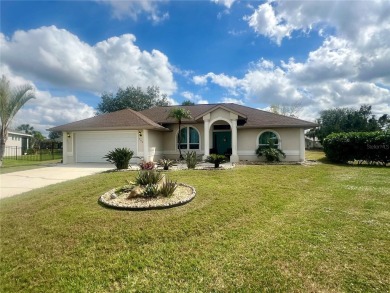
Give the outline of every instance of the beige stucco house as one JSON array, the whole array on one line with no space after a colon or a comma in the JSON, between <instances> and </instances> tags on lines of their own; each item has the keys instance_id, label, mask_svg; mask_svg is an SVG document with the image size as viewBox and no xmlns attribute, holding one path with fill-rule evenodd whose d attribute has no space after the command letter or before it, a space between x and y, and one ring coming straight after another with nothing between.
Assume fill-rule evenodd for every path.
<instances>
[{"instance_id":1,"label":"beige stucco house","mask_svg":"<svg viewBox=\"0 0 390 293\"><path fill-rule=\"evenodd\" d=\"M229 103L209 104L189 106L178 106L156 107L138 112L128 109L101 115L52 128L49 131L63 131L63 164L83 162L106 162L102 157L115 148L120 147L127 147L134 151L134 157L141 157L146 161L155 161L161 158L168 158L177 159L179 155L178 144L178 123L172 118L168 118L171 109L175 107L186 108L193 118L182 120L181 139L180 147L183 153L187 151L195 151L205 159L211 153L227 154L233 163L242 160L254 161L259 160L254 152L260 144L266 144L269 139L273 139L276 145L286 153L286 161L302 161L305 157L305 141L304 130L317 126L315 123L272 113L240 105Z\"/></svg>"}]
</instances>

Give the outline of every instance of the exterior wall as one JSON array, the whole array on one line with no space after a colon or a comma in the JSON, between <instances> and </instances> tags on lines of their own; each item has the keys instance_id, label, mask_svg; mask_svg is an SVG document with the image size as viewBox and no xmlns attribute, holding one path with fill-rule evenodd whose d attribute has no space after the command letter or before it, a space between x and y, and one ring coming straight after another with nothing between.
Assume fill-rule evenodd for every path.
<instances>
[{"instance_id":1,"label":"exterior wall","mask_svg":"<svg viewBox=\"0 0 390 293\"><path fill-rule=\"evenodd\" d=\"M178 123L174 125L170 125L169 128L173 131L167 132L163 132L162 135L163 144L162 147L162 152L161 157L172 159L178 159L179 155L179 151L177 148L177 142L178 128L179 130ZM197 155L202 155L204 152L204 127L203 123L198 123L194 124L182 124L181 127L188 127L190 126L198 130L199 134L200 146L200 150L182 150L182 154L188 151L196 151Z\"/></svg>"},{"instance_id":2,"label":"exterior wall","mask_svg":"<svg viewBox=\"0 0 390 293\"><path fill-rule=\"evenodd\" d=\"M153 161L157 161L163 157L164 145L164 132L158 131L150 131L149 129L149 152L150 160Z\"/></svg>"},{"instance_id":3,"label":"exterior wall","mask_svg":"<svg viewBox=\"0 0 390 293\"><path fill-rule=\"evenodd\" d=\"M22 136L15 134L9 133L8 136L8 138L6 142L6 147L16 147L21 148L22 146Z\"/></svg>"},{"instance_id":4,"label":"exterior wall","mask_svg":"<svg viewBox=\"0 0 390 293\"><path fill-rule=\"evenodd\" d=\"M74 133L68 132L63 132L63 164L71 164L75 163L74 152Z\"/></svg>"},{"instance_id":5,"label":"exterior wall","mask_svg":"<svg viewBox=\"0 0 390 293\"><path fill-rule=\"evenodd\" d=\"M286 154L286 159L281 160L288 161L300 161L302 156L301 151L301 144L300 139L301 133L301 129L291 128L280 128L276 129L238 129L238 154L241 161L262 161L266 159L262 158L257 158L255 151L258 146L258 140L260 133L269 130L276 132L280 137L281 148Z\"/></svg>"}]
</instances>

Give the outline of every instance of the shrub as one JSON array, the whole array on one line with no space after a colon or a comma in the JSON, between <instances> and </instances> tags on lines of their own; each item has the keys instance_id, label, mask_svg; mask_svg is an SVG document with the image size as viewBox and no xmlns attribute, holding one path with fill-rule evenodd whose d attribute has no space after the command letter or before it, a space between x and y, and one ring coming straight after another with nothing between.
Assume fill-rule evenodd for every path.
<instances>
[{"instance_id":1,"label":"shrub","mask_svg":"<svg viewBox=\"0 0 390 293\"><path fill-rule=\"evenodd\" d=\"M390 161L390 133L378 131L376 132L361 132L335 133L331 134L326 137L323 144L326 156L330 161L338 163L344 163L357 161L359 165L366 161L369 164L378 164L387 165Z\"/></svg>"},{"instance_id":2,"label":"shrub","mask_svg":"<svg viewBox=\"0 0 390 293\"><path fill-rule=\"evenodd\" d=\"M177 183L169 180L167 179L162 185L159 192L160 192L161 195L165 197L169 197L172 196L177 187Z\"/></svg>"},{"instance_id":3,"label":"shrub","mask_svg":"<svg viewBox=\"0 0 390 293\"><path fill-rule=\"evenodd\" d=\"M147 186L145 185L152 184L157 184L162 178L162 174L155 171L146 170L138 172L138 173L135 179L135 183L138 185Z\"/></svg>"},{"instance_id":4,"label":"shrub","mask_svg":"<svg viewBox=\"0 0 390 293\"><path fill-rule=\"evenodd\" d=\"M117 169L127 169L129 165L129 161L130 161L133 155L133 151L127 148L115 148L115 150L111 151L105 156L102 158L105 158L107 162L114 163Z\"/></svg>"},{"instance_id":5,"label":"shrub","mask_svg":"<svg viewBox=\"0 0 390 293\"><path fill-rule=\"evenodd\" d=\"M157 184L147 184L142 194L145 197L156 197L159 193Z\"/></svg>"},{"instance_id":6,"label":"shrub","mask_svg":"<svg viewBox=\"0 0 390 293\"><path fill-rule=\"evenodd\" d=\"M160 160L159 160L158 164L163 167L164 170L169 170L169 166L170 167L175 163L171 160L167 159L162 159Z\"/></svg>"},{"instance_id":7,"label":"shrub","mask_svg":"<svg viewBox=\"0 0 390 293\"><path fill-rule=\"evenodd\" d=\"M284 152L275 146L273 142L271 141L270 140L269 145L264 146L264 145L259 146L256 150L256 153L258 157L265 156L266 160L269 162L280 162L280 157L286 158L286 156Z\"/></svg>"},{"instance_id":8,"label":"shrub","mask_svg":"<svg viewBox=\"0 0 390 293\"><path fill-rule=\"evenodd\" d=\"M144 161L139 164L139 165L142 171L143 170L151 170L155 169L155 163L151 161L149 162L144 162Z\"/></svg>"},{"instance_id":9,"label":"shrub","mask_svg":"<svg viewBox=\"0 0 390 293\"><path fill-rule=\"evenodd\" d=\"M195 151L191 151L193 152L187 152L185 155L185 159L188 169L194 169L197 163L197 155Z\"/></svg>"},{"instance_id":10,"label":"shrub","mask_svg":"<svg viewBox=\"0 0 390 293\"><path fill-rule=\"evenodd\" d=\"M222 163L226 162L227 159L225 155L213 154L211 154L211 155L207 157L206 162L214 163L216 169L217 168L218 168L220 163Z\"/></svg>"}]
</instances>

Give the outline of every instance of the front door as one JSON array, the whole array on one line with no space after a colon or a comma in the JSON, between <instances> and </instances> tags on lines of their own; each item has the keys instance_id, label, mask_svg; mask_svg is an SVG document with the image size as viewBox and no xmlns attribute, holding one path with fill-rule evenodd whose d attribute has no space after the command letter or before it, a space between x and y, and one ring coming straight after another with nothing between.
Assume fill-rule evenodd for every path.
<instances>
[{"instance_id":1,"label":"front door","mask_svg":"<svg viewBox=\"0 0 390 293\"><path fill-rule=\"evenodd\" d=\"M215 152L219 154L225 155L226 154L231 154L231 150L232 146L231 141L231 131L222 131L220 132L214 132L213 135L213 147Z\"/></svg>"}]
</instances>

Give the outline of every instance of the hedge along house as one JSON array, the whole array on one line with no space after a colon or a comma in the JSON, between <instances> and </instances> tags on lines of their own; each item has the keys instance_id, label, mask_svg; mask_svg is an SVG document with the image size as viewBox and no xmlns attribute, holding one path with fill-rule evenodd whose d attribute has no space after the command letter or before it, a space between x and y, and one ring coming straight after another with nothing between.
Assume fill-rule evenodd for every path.
<instances>
[{"instance_id":1,"label":"hedge along house","mask_svg":"<svg viewBox=\"0 0 390 293\"><path fill-rule=\"evenodd\" d=\"M183 153L187 151L194 151L204 159L212 153L224 154L230 157L230 162L237 162L241 160L258 161L255 151L259 145L267 144L270 139L274 141L275 145L286 153L286 161L303 161L305 157L305 141L304 130L317 126L317 124L240 105L229 103L221 104L208 104L189 106L178 106L156 107L138 112L128 109L101 115L52 128L49 131L63 131L63 159L64 164L83 162L104 162L103 156L116 147L127 147L134 151L134 157L141 157L146 161L155 161L161 158L177 159L179 155L179 145ZM184 108L191 113L192 119L183 119L181 127L181 140L178 144L178 122L173 118L168 118L170 111L176 107Z\"/></svg>"}]
</instances>

